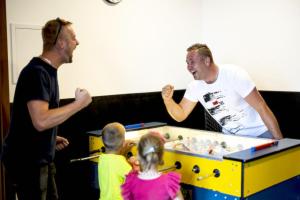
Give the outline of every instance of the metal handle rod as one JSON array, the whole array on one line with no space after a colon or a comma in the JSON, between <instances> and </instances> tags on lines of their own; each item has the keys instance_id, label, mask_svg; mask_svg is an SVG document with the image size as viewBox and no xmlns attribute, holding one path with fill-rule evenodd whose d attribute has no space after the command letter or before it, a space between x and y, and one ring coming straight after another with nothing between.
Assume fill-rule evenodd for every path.
<instances>
[{"instance_id":1,"label":"metal handle rod","mask_svg":"<svg viewBox=\"0 0 300 200\"><path fill-rule=\"evenodd\" d=\"M101 155L92 155L94 156L84 157L85 158L71 159L70 161L71 163L74 162L82 161L91 159L99 157Z\"/></svg>"},{"instance_id":2,"label":"metal handle rod","mask_svg":"<svg viewBox=\"0 0 300 200\"><path fill-rule=\"evenodd\" d=\"M209 174L204 176L201 176L197 177L198 182L199 181L210 177L214 175L214 173Z\"/></svg>"},{"instance_id":3,"label":"metal handle rod","mask_svg":"<svg viewBox=\"0 0 300 200\"><path fill-rule=\"evenodd\" d=\"M172 165L174 166L167 167L159 170L159 172L162 172L167 171L172 169L176 169L178 167L176 165Z\"/></svg>"},{"instance_id":4,"label":"metal handle rod","mask_svg":"<svg viewBox=\"0 0 300 200\"><path fill-rule=\"evenodd\" d=\"M219 169L215 169L214 168L213 173L205 175L206 176L201 176L197 177L198 182L199 181L210 177L213 176L217 178L221 175L220 170Z\"/></svg>"},{"instance_id":5,"label":"metal handle rod","mask_svg":"<svg viewBox=\"0 0 300 200\"><path fill-rule=\"evenodd\" d=\"M161 172L173 169L181 169L182 166L180 162L178 161L176 161L174 165L169 167L164 168L159 170Z\"/></svg>"}]
</instances>

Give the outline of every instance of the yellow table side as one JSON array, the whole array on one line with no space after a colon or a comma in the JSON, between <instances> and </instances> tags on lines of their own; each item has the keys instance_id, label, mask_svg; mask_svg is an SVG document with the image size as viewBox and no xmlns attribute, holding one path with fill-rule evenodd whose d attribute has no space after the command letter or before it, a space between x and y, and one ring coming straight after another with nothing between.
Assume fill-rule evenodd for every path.
<instances>
[{"instance_id":1,"label":"yellow table side","mask_svg":"<svg viewBox=\"0 0 300 200\"><path fill-rule=\"evenodd\" d=\"M104 146L102 141L101 137L91 136L89 136L89 151L92 152L96 150L100 150L99 149ZM98 162L98 158L93 158L95 159L92 159L89 161ZM97 153L90 154L93 155L102 154L99 152Z\"/></svg>"},{"instance_id":2,"label":"yellow table side","mask_svg":"<svg viewBox=\"0 0 300 200\"><path fill-rule=\"evenodd\" d=\"M245 188L244 192L244 196L246 197L262 190L269 187L289 179L296 176L300 174L300 147L292 149L273 155L251 162L245 164L245 168L244 175L245 173L244 188Z\"/></svg>"},{"instance_id":3,"label":"yellow table side","mask_svg":"<svg viewBox=\"0 0 300 200\"><path fill-rule=\"evenodd\" d=\"M165 168L174 165L175 161L179 161L182 165L181 169L175 170L182 175L182 183L188 184L207 189L215 190L223 193L231 195L241 197L241 163L236 161L226 160L215 160L177 153L169 151L165 151L164 156L164 166L160 167ZM197 180L198 177L205 177L213 173L213 169L219 169L221 175L217 178L213 176L208 177L201 180ZM200 172L197 174L192 171L194 165L198 165L200 168Z\"/></svg>"}]
</instances>

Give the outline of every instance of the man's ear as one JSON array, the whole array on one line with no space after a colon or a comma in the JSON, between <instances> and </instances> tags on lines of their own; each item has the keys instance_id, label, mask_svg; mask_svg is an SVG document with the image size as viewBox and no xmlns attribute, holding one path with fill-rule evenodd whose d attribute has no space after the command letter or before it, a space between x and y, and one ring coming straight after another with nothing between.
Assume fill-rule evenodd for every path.
<instances>
[{"instance_id":1,"label":"man's ear","mask_svg":"<svg viewBox=\"0 0 300 200\"><path fill-rule=\"evenodd\" d=\"M62 39L60 37L57 41L59 48L59 49L63 49L65 46L65 41Z\"/></svg>"},{"instance_id":2,"label":"man's ear","mask_svg":"<svg viewBox=\"0 0 300 200\"><path fill-rule=\"evenodd\" d=\"M205 57L204 64L205 62L205 65L209 66L211 63L211 61L209 57Z\"/></svg>"}]
</instances>

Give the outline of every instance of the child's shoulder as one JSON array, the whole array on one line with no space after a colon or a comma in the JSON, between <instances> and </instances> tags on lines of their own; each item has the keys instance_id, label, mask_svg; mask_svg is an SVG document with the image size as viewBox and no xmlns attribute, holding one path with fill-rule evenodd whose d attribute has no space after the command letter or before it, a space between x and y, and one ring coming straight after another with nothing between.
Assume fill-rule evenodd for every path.
<instances>
[{"instance_id":1,"label":"child's shoulder","mask_svg":"<svg viewBox=\"0 0 300 200\"><path fill-rule=\"evenodd\" d=\"M126 180L129 179L133 179L137 178L138 174L138 171L133 170L129 172L126 176Z\"/></svg>"},{"instance_id":2,"label":"child's shoulder","mask_svg":"<svg viewBox=\"0 0 300 200\"><path fill-rule=\"evenodd\" d=\"M181 175L179 173L173 172L169 172L162 175L165 177L165 180L168 186L171 187L175 187L173 186L177 187L180 183L181 179Z\"/></svg>"},{"instance_id":3,"label":"child's shoulder","mask_svg":"<svg viewBox=\"0 0 300 200\"><path fill-rule=\"evenodd\" d=\"M117 165L127 163L127 162L126 158L122 155L114 154L101 154L99 157L99 164L108 163L115 164Z\"/></svg>"},{"instance_id":4,"label":"child's shoulder","mask_svg":"<svg viewBox=\"0 0 300 200\"><path fill-rule=\"evenodd\" d=\"M123 159L121 160L125 159L126 160L125 156L119 154L109 153L104 153L99 156L100 158L109 159Z\"/></svg>"},{"instance_id":5,"label":"child's shoulder","mask_svg":"<svg viewBox=\"0 0 300 200\"><path fill-rule=\"evenodd\" d=\"M175 179L178 180L176 179L180 180L181 178L181 174L180 174L176 172L170 172L163 174L168 177L170 179Z\"/></svg>"},{"instance_id":6,"label":"child's shoulder","mask_svg":"<svg viewBox=\"0 0 300 200\"><path fill-rule=\"evenodd\" d=\"M134 171L131 171L126 175L125 182L122 186L123 189L127 189L131 187L132 183L134 183L137 179L138 181L138 172Z\"/></svg>"},{"instance_id":7,"label":"child's shoulder","mask_svg":"<svg viewBox=\"0 0 300 200\"><path fill-rule=\"evenodd\" d=\"M166 180L168 193L171 197L175 197L177 193L180 189L180 185L181 175L179 173L173 172L168 172L170 173L166 173L165 175L167 178L167 182Z\"/></svg>"}]
</instances>

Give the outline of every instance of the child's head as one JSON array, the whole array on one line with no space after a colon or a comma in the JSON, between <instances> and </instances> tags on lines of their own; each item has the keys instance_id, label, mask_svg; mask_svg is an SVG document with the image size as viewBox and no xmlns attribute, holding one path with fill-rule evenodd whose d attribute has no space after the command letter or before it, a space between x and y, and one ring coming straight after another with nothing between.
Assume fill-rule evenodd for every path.
<instances>
[{"instance_id":1,"label":"child's head","mask_svg":"<svg viewBox=\"0 0 300 200\"><path fill-rule=\"evenodd\" d=\"M138 151L140 164L142 171L146 171L151 169L153 167L157 168L156 167L161 164L163 164L163 162L162 158L164 149L164 145L161 139L157 135L153 134L150 131L150 133L143 135L140 139L138 145Z\"/></svg>"},{"instance_id":2,"label":"child's head","mask_svg":"<svg viewBox=\"0 0 300 200\"><path fill-rule=\"evenodd\" d=\"M107 151L115 152L119 151L122 147L125 140L125 134L126 130L124 126L121 124L117 122L113 122L115 123L110 123L105 126L102 131L102 140Z\"/></svg>"}]
</instances>

